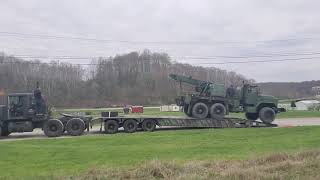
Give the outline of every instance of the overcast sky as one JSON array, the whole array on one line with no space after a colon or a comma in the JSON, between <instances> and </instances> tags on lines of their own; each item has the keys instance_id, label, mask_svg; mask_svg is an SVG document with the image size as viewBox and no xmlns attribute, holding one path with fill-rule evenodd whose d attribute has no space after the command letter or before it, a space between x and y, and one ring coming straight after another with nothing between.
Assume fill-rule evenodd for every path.
<instances>
[{"instance_id":1,"label":"overcast sky","mask_svg":"<svg viewBox=\"0 0 320 180\"><path fill-rule=\"evenodd\" d=\"M175 60L179 62L186 62L194 65L213 66L228 70L235 71L260 82L273 81L289 81L320 80L320 74L320 29L320 1L310 0L223 0L219 1L213 0L27 0L2 0L0 7L0 50L11 55L54 56L78 56L85 57L108 56L146 49L158 52L166 52ZM109 41L92 41L63 38L40 38L23 35L11 35L5 33L21 33L35 35L89 38ZM223 64L217 65L204 63L215 63L240 61L285 60L290 59L290 61L240 64ZM221 57L214 59L189 59L195 56L201 57L222 56L231 56L231 58ZM72 63L84 63L90 60L66 60ZM260 56L274 54L266 59ZM296 62L291 59L304 59ZM233 58L235 57L248 57L246 58ZM131 41L127 43L122 41Z\"/></svg>"}]
</instances>

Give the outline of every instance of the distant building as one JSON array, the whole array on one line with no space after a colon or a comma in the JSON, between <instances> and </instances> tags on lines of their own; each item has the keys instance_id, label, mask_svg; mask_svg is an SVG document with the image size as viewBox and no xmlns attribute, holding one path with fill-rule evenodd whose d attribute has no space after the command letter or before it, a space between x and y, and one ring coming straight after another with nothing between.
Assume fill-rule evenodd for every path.
<instances>
[{"instance_id":1,"label":"distant building","mask_svg":"<svg viewBox=\"0 0 320 180\"><path fill-rule=\"evenodd\" d=\"M317 105L320 105L320 101L316 100L301 100L303 101L299 101L295 103L296 107L295 109L298 110L310 110L308 109Z\"/></svg>"},{"instance_id":2,"label":"distant building","mask_svg":"<svg viewBox=\"0 0 320 180\"><path fill-rule=\"evenodd\" d=\"M314 86L316 87L312 87L312 91L316 97L320 97L320 86Z\"/></svg>"},{"instance_id":3,"label":"distant building","mask_svg":"<svg viewBox=\"0 0 320 180\"><path fill-rule=\"evenodd\" d=\"M160 111L163 112L179 112L180 111L180 107L176 105L162 105L164 106L160 106Z\"/></svg>"}]
</instances>

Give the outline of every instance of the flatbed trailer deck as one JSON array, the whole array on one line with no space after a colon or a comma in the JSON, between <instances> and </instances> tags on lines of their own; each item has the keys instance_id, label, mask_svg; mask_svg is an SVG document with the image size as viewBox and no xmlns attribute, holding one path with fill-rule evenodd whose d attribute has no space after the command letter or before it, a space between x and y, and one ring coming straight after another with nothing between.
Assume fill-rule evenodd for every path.
<instances>
[{"instance_id":1,"label":"flatbed trailer deck","mask_svg":"<svg viewBox=\"0 0 320 180\"><path fill-rule=\"evenodd\" d=\"M119 128L123 127L125 132L133 133L140 128L146 131L154 131L158 125L158 127L170 127L203 128L238 128L261 127L277 127L277 124L267 124L260 121L252 121L244 119L238 118L227 117L221 118L196 118L188 117L180 116L182 117L176 116L117 116L113 117L98 117L92 119L92 123L99 123L101 127L100 130L103 131L103 127L106 133L112 134L118 132Z\"/></svg>"}]
</instances>

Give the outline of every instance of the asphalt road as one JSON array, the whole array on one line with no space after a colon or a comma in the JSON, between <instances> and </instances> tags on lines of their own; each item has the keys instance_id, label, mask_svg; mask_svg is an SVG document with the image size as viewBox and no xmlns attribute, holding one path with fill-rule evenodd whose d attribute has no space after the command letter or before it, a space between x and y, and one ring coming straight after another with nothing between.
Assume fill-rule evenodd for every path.
<instances>
[{"instance_id":1,"label":"asphalt road","mask_svg":"<svg viewBox=\"0 0 320 180\"><path fill-rule=\"evenodd\" d=\"M277 124L279 128L287 127L302 126L315 126L319 125L320 127L320 118L293 118L289 119L283 119L275 120L273 124ZM2 137L1 136L0 141L11 141L15 140L34 139L44 139L48 138L43 133L41 129L37 129L33 132L19 133L13 133L11 134L7 137ZM91 129L89 133L87 132L86 131L85 135L101 135L104 133L100 133L100 126L96 126ZM174 128L171 127L167 128L158 128L158 130L163 130L182 129L187 129L185 128ZM78 137L71 136L65 135L67 136L57 137L60 138L76 138Z\"/></svg>"}]
</instances>

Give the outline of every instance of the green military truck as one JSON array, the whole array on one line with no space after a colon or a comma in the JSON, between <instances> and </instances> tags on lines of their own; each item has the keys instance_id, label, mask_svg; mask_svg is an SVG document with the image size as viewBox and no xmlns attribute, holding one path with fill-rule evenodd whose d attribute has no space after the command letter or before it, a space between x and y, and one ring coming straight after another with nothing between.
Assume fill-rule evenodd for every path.
<instances>
[{"instance_id":1,"label":"green military truck","mask_svg":"<svg viewBox=\"0 0 320 180\"><path fill-rule=\"evenodd\" d=\"M100 123L100 131L111 134L116 133L121 127L125 132L132 133L140 129L146 131L152 131L159 127L221 128L269 127L275 127L276 125L272 123L278 110L277 106L278 100L271 96L262 95L257 87L246 84L240 89L231 88L227 89L223 85L194 79L191 77L182 76L171 74L170 77L177 81L187 83L196 86L196 93L189 96L182 96L177 99L177 104L183 107L185 114L190 117L183 116L179 117L157 116L118 116L118 112L102 112L100 116L94 118L90 116L79 116L63 114L58 118L53 118L49 109L41 94L39 87L32 93L17 93L6 95L6 105L0 105L0 136L7 136L11 133L20 132L31 132L37 128L41 128L46 136L51 137L57 137L66 134L74 136L78 136L83 134L86 128L88 132L91 126ZM223 117L230 112L245 112L247 119ZM263 122L256 121L259 117Z\"/></svg>"},{"instance_id":2,"label":"green military truck","mask_svg":"<svg viewBox=\"0 0 320 180\"><path fill-rule=\"evenodd\" d=\"M66 130L69 135L77 136L82 134L86 128L89 129L89 124L91 117L80 116L76 116L64 114L59 118L57 119L51 117L51 114L42 96L39 87L32 93L18 93L10 94L6 96L6 105L0 105L0 136L7 136L11 133L18 132L31 132L37 128L41 128L48 137L54 137L61 136Z\"/></svg>"},{"instance_id":3,"label":"green military truck","mask_svg":"<svg viewBox=\"0 0 320 180\"><path fill-rule=\"evenodd\" d=\"M254 121L259 118L262 122L269 124L273 122L277 113L282 109L277 109L278 103L278 99L272 96L267 95L263 95L258 87L254 85L245 84L241 87L236 88L232 86L228 88L225 88L225 85L194 79L189 76L185 76L174 74L170 74L169 77L174 80L180 83L180 88L182 83L186 83L195 86L196 93L193 93L189 95L183 95L176 99L177 105L184 107L183 110L187 116L191 117L200 118L210 117L213 118L222 118L230 112L244 112L248 120Z\"/></svg>"}]
</instances>

